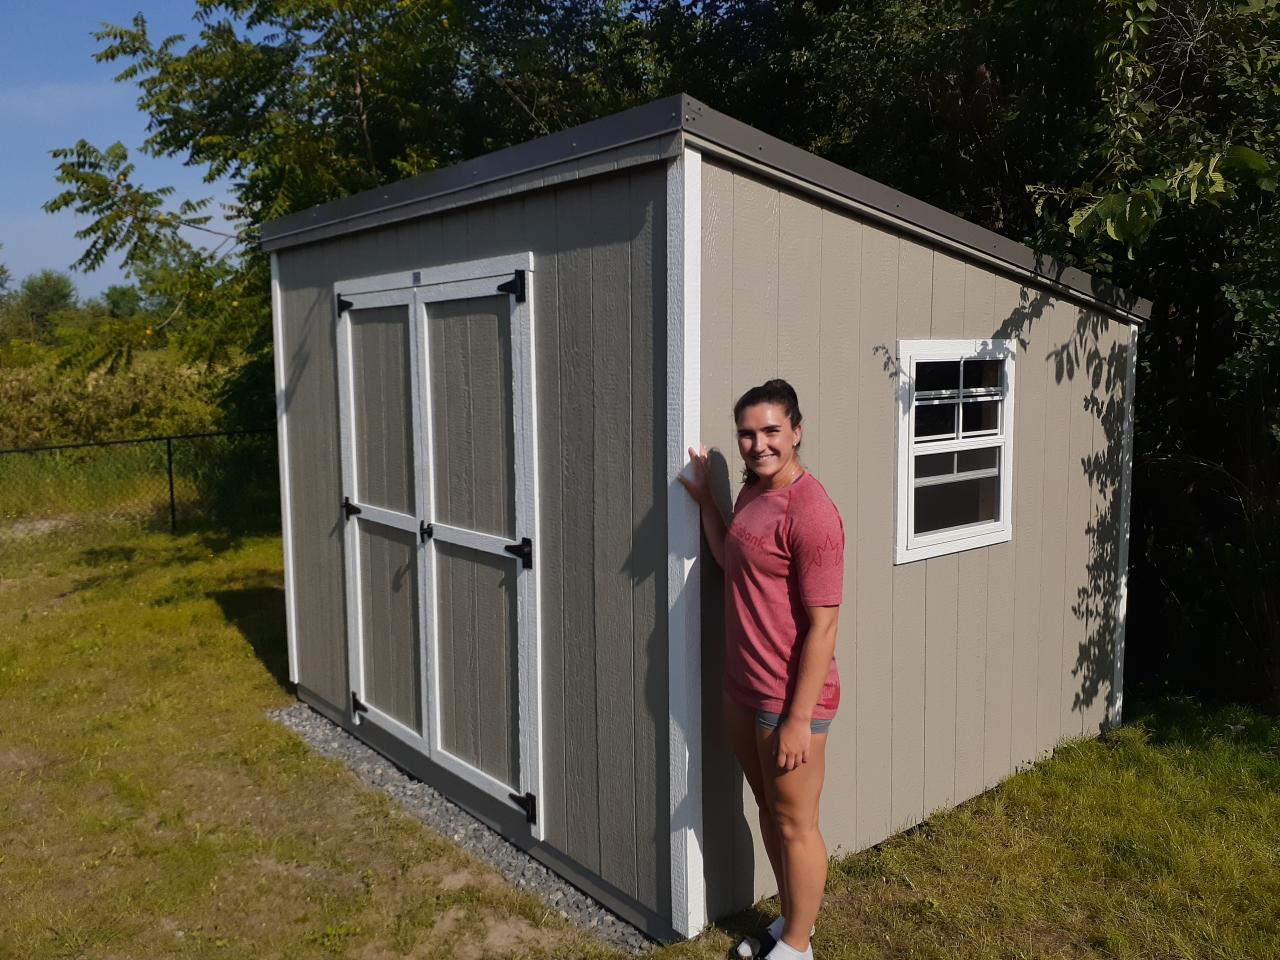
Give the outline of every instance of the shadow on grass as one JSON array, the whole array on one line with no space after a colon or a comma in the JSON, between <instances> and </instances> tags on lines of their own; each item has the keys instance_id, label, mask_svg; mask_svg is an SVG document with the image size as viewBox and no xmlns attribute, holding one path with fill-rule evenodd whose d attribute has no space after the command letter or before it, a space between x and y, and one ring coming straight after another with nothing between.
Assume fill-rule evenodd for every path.
<instances>
[{"instance_id":1,"label":"shadow on grass","mask_svg":"<svg viewBox=\"0 0 1280 960\"><path fill-rule=\"evenodd\" d=\"M275 586L250 586L234 589L212 591L207 595L218 604L226 620L244 636L260 661L265 666L282 690L293 695L295 689L289 678L284 590Z\"/></svg>"},{"instance_id":2,"label":"shadow on grass","mask_svg":"<svg viewBox=\"0 0 1280 960\"><path fill-rule=\"evenodd\" d=\"M86 590L104 586L123 585L137 580L156 570L169 569L208 559L212 555L235 549L242 543L239 536L220 531L183 536L159 546L148 543L117 543L86 548L76 556L76 565L96 572L76 580L74 590Z\"/></svg>"},{"instance_id":3,"label":"shadow on grass","mask_svg":"<svg viewBox=\"0 0 1280 960\"><path fill-rule=\"evenodd\" d=\"M1158 746L1178 746L1193 749L1202 749L1225 741L1258 748L1263 755L1271 756L1280 744L1280 719L1269 717L1243 706L1230 704L1216 705L1188 696L1161 697L1126 708L1125 726L1141 727L1151 744Z\"/></svg>"}]
</instances>

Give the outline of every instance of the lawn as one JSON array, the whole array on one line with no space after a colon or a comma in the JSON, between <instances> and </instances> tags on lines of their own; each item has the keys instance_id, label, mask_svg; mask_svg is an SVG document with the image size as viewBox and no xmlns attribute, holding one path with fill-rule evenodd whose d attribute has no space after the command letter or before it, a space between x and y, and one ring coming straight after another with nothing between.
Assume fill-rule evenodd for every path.
<instances>
[{"instance_id":1,"label":"lawn","mask_svg":"<svg viewBox=\"0 0 1280 960\"><path fill-rule=\"evenodd\" d=\"M403 813L336 763L315 756L265 713L290 702L285 676L279 537L179 536L103 530L89 538L31 540L0 560L0 958L349 957L618 956ZM959 957L1274 958L1280 956L1280 724L1237 709L1211 711L1186 701L1167 701L1102 740L1072 744L998 789L878 848L834 863L814 951L820 957ZM736 935L768 912L767 903L657 957L722 957Z\"/></svg>"}]
</instances>

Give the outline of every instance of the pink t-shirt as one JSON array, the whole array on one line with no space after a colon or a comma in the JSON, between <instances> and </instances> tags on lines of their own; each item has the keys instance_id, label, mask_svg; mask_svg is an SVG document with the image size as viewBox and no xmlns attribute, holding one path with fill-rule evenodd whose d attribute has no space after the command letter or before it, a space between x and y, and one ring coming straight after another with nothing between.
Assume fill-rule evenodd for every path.
<instances>
[{"instance_id":1,"label":"pink t-shirt","mask_svg":"<svg viewBox=\"0 0 1280 960\"><path fill-rule=\"evenodd\" d=\"M738 703L768 712L786 713L798 677L801 652L809 624L806 606L838 606L842 601L844 533L840 514L820 482L807 472L779 491L768 491L756 485L744 486L738 497L725 542L726 693ZM840 683L834 657L811 717L824 720L834 716L840 701Z\"/></svg>"}]
</instances>

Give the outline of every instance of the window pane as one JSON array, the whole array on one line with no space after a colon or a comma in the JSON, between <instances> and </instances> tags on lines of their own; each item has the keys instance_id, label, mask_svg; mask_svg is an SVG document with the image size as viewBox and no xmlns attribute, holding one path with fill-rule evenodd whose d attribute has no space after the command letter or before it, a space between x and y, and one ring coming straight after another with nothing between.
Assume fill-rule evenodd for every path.
<instances>
[{"instance_id":1,"label":"window pane","mask_svg":"<svg viewBox=\"0 0 1280 960\"><path fill-rule=\"evenodd\" d=\"M999 476L922 486L915 489L914 534L919 535L971 524L996 521L998 517Z\"/></svg>"},{"instance_id":2,"label":"window pane","mask_svg":"<svg viewBox=\"0 0 1280 960\"><path fill-rule=\"evenodd\" d=\"M953 403L920 405L915 408L915 438L919 440L924 438L941 439L955 438L956 424L957 404Z\"/></svg>"},{"instance_id":3,"label":"window pane","mask_svg":"<svg viewBox=\"0 0 1280 960\"><path fill-rule=\"evenodd\" d=\"M951 453L916 455L915 462L915 475L917 479L952 474L955 466L955 454Z\"/></svg>"},{"instance_id":4,"label":"window pane","mask_svg":"<svg viewBox=\"0 0 1280 960\"><path fill-rule=\"evenodd\" d=\"M959 452L957 469L960 473L971 471L991 469L998 467L999 449L993 447L974 450L963 451Z\"/></svg>"},{"instance_id":5,"label":"window pane","mask_svg":"<svg viewBox=\"0 0 1280 960\"><path fill-rule=\"evenodd\" d=\"M958 390L960 385L960 360L952 361L918 361L916 365L915 388L916 392L939 390Z\"/></svg>"},{"instance_id":6,"label":"window pane","mask_svg":"<svg viewBox=\"0 0 1280 960\"><path fill-rule=\"evenodd\" d=\"M969 435L986 432L993 432L999 430L999 407L1001 401L997 400L975 401L963 403L963 435Z\"/></svg>"},{"instance_id":7,"label":"window pane","mask_svg":"<svg viewBox=\"0 0 1280 960\"><path fill-rule=\"evenodd\" d=\"M965 388L997 388L1001 386L1001 372L1004 360L996 359L973 359L964 361L963 384Z\"/></svg>"}]
</instances>

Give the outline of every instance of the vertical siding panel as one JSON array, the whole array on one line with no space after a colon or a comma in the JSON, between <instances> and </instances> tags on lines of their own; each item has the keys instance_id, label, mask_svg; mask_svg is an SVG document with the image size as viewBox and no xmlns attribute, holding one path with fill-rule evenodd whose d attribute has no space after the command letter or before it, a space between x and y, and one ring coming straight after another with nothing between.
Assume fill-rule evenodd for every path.
<instances>
[{"instance_id":1,"label":"vertical siding panel","mask_svg":"<svg viewBox=\"0 0 1280 960\"><path fill-rule=\"evenodd\" d=\"M1063 588L1067 531L1067 514L1064 508L1068 492L1067 473L1070 461L1069 434L1072 387L1069 368L1074 356L1072 307L1054 302L1047 312L1046 336L1042 350L1050 361L1046 378L1044 486L1043 541L1040 585L1040 644L1038 657L1037 708L1037 739L1039 751L1051 751L1063 733L1060 707L1062 687L1061 673L1063 640Z\"/></svg>"},{"instance_id":2,"label":"vertical siding panel","mask_svg":"<svg viewBox=\"0 0 1280 960\"><path fill-rule=\"evenodd\" d=\"M891 826L895 831L919 822L924 815L925 716L928 708L925 697L925 619L926 563L916 562L893 566L892 763ZM927 247L904 239L900 241L898 339L927 339L930 335L932 290L933 252ZM906 518L895 518L895 523L904 523ZM895 477L895 483L903 482L903 478Z\"/></svg>"},{"instance_id":3,"label":"vertical siding panel","mask_svg":"<svg viewBox=\"0 0 1280 960\"><path fill-rule=\"evenodd\" d=\"M924 810L926 816L941 808L952 806L955 796L956 737L955 717L957 692L955 659L957 643L958 557L953 554L930 559L926 563L925 625L926 632L925 671L926 708Z\"/></svg>"},{"instance_id":4,"label":"vertical siding panel","mask_svg":"<svg viewBox=\"0 0 1280 960\"><path fill-rule=\"evenodd\" d=\"M338 506L342 496L337 395L336 323L332 303L332 285L340 260L337 243L331 242L279 253L284 343L276 346L285 353L287 439L293 484L291 501L296 624L300 682L341 711L346 709L350 689L346 652L346 616L344 550Z\"/></svg>"},{"instance_id":5,"label":"vertical siding panel","mask_svg":"<svg viewBox=\"0 0 1280 960\"><path fill-rule=\"evenodd\" d=\"M637 856L637 898L648 904L666 903L669 887L669 845L666 737L668 718L665 566L666 548L662 492L665 488L665 400L666 314L665 291L665 168L631 175L628 234L631 238L631 269L632 441L630 459L634 469L631 514L632 546L627 579L632 587L633 657L632 661L635 818L633 841Z\"/></svg>"},{"instance_id":6,"label":"vertical siding panel","mask_svg":"<svg viewBox=\"0 0 1280 960\"><path fill-rule=\"evenodd\" d=\"M842 608L835 655L842 682L842 701L828 739L826 780L822 796L821 825L829 848L857 849L857 688L856 675L858 500L859 425L859 334L861 319L860 288L863 228L857 221L831 210L821 211L820 294L819 418L826 428L827 444L822 456L824 486L841 514L846 540Z\"/></svg>"},{"instance_id":7,"label":"vertical siding panel","mask_svg":"<svg viewBox=\"0 0 1280 960\"><path fill-rule=\"evenodd\" d=\"M703 541L700 555L701 611L702 730L705 747L702 754L704 872L709 916L719 916L754 898L753 864L737 862L740 846L750 851L752 842L742 803L741 773L729 749L723 723L721 686L724 642L723 573ZM733 472L732 408L733 176L728 170L704 159L702 166L701 388L700 441L712 451L710 460L719 505L727 519L732 506Z\"/></svg>"},{"instance_id":8,"label":"vertical siding panel","mask_svg":"<svg viewBox=\"0 0 1280 960\"><path fill-rule=\"evenodd\" d=\"M957 802L975 795L982 790L986 706L987 608L989 547L963 551L958 555L959 575L957 654L956 746L955 797ZM976 339L989 336L992 329L994 278L992 274L976 266L966 265L964 269L964 303L963 338Z\"/></svg>"},{"instance_id":9,"label":"vertical siding panel","mask_svg":"<svg viewBox=\"0 0 1280 960\"><path fill-rule=\"evenodd\" d=\"M955 554L926 560L926 640L925 663L926 710L924 811L926 816L942 806L951 805L955 796L957 734L956 724L957 688L959 562ZM930 337L934 339L959 339L964 334L965 264L943 253L934 253Z\"/></svg>"},{"instance_id":10,"label":"vertical siding panel","mask_svg":"<svg viewBox=\"0 0 1280 960\"><path fill-rule=\"evenodd\" d=\"M779 218L778 214L779 194L776 189L750 177L735 173L733 180L733 227L732 396L734 400L751 387L775 376L777 370L779 253L778 248ZM750 829L755 892L758 896L773 892L775 884L770 864L755 826L756 818L749 812L744 819ZM736 494L743 464L732 435L731 487ZM742 809L753 812L754 799L744 778L741 784ZM740 849L745 853L747 845L740 839Z\"/></svg>"},{"instance_id":11,"label":"vertical siding panel","mask_svg":"<svg viewBox=\"0 0 1280 960\"><path fill-rule=\"evenodd\" d=\"M591 182L591 218L596 231L592 252L592 334L594 383L593 574L595 589L595 641L600 835L602 876L630 894L635 890L633 727L631 584L624 576L630 551L632 479L630 415L631 409L630 352L630 248L618 221L628 216L629 190L627 177L606 177Z\"/></svg>"},{"instance_id":12,"label":"vertical siding panel","mask_svg":"<svg viewBox=\"0 0 1280 960\"><path fill-rule=\"evenodd\" d=\"M985 701L983 787L994 785L1009 774L1011 767L1010 752L1012 713L1013 631L1016 532L1009 542L993 545L988 549L986 695ZM986 319L986 331L982 336L1001 337L1006 335L1005 322L1017 307L1020 297L1018 285L1002 277L993 277L993 301ZM1012 514L1015 508L1018 478L1014 475L1009 509ZM1017 411L1016 398L1009 405L1016 431ZM1015 463L1004 463L1001 470L1013 470ZM1018 454L1014 445L1014 460Z\"/></svg>"},{"instance_id":13,"label":"vertical siding panel","mask_svg":"<svg viewBox=\"0 0 1280 960\"><path fill-rule=\"evenodd\" d=\"M893 610L892 558L896 413L895 379L886 364L896 345L899 241L894 235L869 227L864 230L860 294L861 316L859 343L859 436L856 563L857 567L855 676L857 732L857 833L860 847L879 841L890 833L891 765L892 749L887 730L891 721Z\"/></svg>"},{"instance_id":14,"label":"vertical siding panel","mask_svg":"<svg viewBox=\"0 0 1280 960\"><path fill-rule=\"evenodd\" d=\"M566 512L562 490L562 422L559 369L560 350L556 221L556 192L540 190L523 201L524 233L536 259L531 293L534 311L535 387L538 410L538 460L540 507L539 549L540 605L539 618L543 674L541 694L543 721L542 763L544 796L539 798L540 816L545 817L546 839L561 849L568 849L565 777L565 669L563 617L563 523Z\"/></svg>"},{"instance_id":15,"label":"vertical siding panel","mask_svg":"<svg viewBox=\"0 0 1280 960\"><path fill-rule=\"evenodd\" d=\"M1013 597L1014 608L1011 725L1011 759L1015 768L1035 758L1037 751L1037 680L1039 653L1042 550L1044 517L1045 401L1047 371L1048 320L1040 315L1045 308L1044 298L1026 287L1017 288L1018 302L1005 305L1004 321L1010 334L1021 341L1016 362L1014 449L1014 541L1016 561Z\"/></svg>"},{"instance_id":16,"label":"vertical siding panel","mask_svg":"<svg viewBox=\"0 0 1280 960\"><path fill-rule=\"evenodd\" d=\"M1082 663L1087 656L1088 616L1088 567L1091 494L1087 466L1093 455L1092 438L1093 414L1089 406L1091 388L1088 367L1088 354L1093 347L1089 316L1081 310L1073 307L1069 312L1074 314L1074 374L1069 392L1069 459L1067 467L1068 486L1067 497L1066 562L1063 605L1062 688L1060 709L1063 736L1078 737L1083 733L1083 715L1081 697Z\"/></svg>"},{"instance_id":17,"label":"vertical siding panel","mask_svg":"<svg viewBox=\"0 0 1280 960\"><path fill-rule=\"evenodd\" d=\"M733 213L733 316L732 396L734 400L749 388L776 376L778 359L779 192L747 176L735 175L733 179L734 200ZM735 473L739 473L743 465L740 457L734 460Z\"/></svg>"},{"instance_id":18,"label":"vertical siding panel","mask_svg":"<svg viewBox=\"0 0 1280 960\"><path fill-rule=\"evenodd\" d=\"M783 193L779 205L779 253L780 265L778 307L778 375L792 383L799 395L803 417L802 464L817 476L822 478L819 390L820 283L822 210L817 204Z\"/></svg>"},{"instance_id":19,"label":"vertical siding panel","mask_svg":"<svg viewBox=\"0 0 1280 960\"><path fill-rule=\"evenodd\" d=\"M588 191L571 188L559 194L556 211L559 246L557 269L560 323L561 435L585 440L561 461L564 517L563 577L575 589L565 592L563 615L565 678L566 821L569 825L567 852L584 867L600 872L600 842L596 697L594 550L594 451L584 438L595 436L592 301L591 205Z\"/></svg>"}]
</instances>

